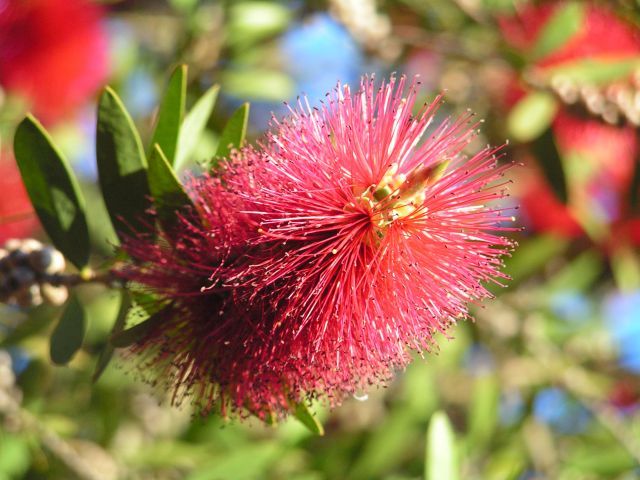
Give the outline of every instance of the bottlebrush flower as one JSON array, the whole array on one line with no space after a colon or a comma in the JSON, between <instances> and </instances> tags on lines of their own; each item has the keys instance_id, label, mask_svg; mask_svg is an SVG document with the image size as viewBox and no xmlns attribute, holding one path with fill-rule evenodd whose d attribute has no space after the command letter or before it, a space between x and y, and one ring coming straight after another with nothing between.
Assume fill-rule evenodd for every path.
<instances>
[{"instance_id":1,"label":"bottlebrush flower","mask_svg":"<svg viewBox=\"0 0 640 480\"><path fill-rule=\"evenodd\" d=\"M531 227L537 230L556 233L571 238L584 235L583 226L588 225L592 236L605 243L634 242L638 228L630 218L625 204L639 147L636 132L632 126L610 125L595 117L590 118L576 109L563 105L558 111L551 126L555 141L561 154L568 185L568 205L564 205L553 195L550 187L539 171L532 165L518 172L518 188L515 194L521 197L523 215ZM610 8L593 2L584 2L580 25L565 43L528 65L528 70L544 77L556 67L568 67L585 60L606 62L640 58L640 30L617 16ZM506 42L529 55L541 37L545 29L560 10L572 3L563 1L553 1L535 5L531 4L519 9L515 16L501 18L499 24ZM515 81L508 95L510 106L525 95L528 87Z\"/></svg>"},{"instance_id":2,"label":"bottlebrush flower","mask_svg":"<svg viewBox=\"0 0 640 480\"><path fill-rule=\"evenodd\" d=\"M0 151L0 193L0 228L0 244L2 244L11 238L22 238L30 236L38 227L38 222L21 178L20 173L14 160L11 155Z\"/></svg>"},{"instance_id":3,"label":"bottlebrush flower","mask_svg":"<svg viewBox=\"0 0 640 480\"><path fill-rule=\"evenodd\" d=\"M106 35L101 24L102 9L95 4L86 0L21 0L0 2L0 85L10 92L25 96L32 105L33 112L45 122L52 122L71 112L89 98L101 85L107 75L107 44Z\"/></svg>"},{"instance_id":4,"label":"bottlebrush flower","mask_svg":"<svg viewBox=\"0 0 640 480\"><path fill-rule=\"evenodd\" d=\"M296 402L319 397L336 406L344 396L387 380L410 361L410 351L429 351L434 345L434 333L447 331L454 322L469 317L467 304L491 296L483 284L500 277L501 256L511 248L511 242L497 233L506 229L503 209L491 204L504 195L503 166L497 166L496 149L486 147L468 159L462 152L474 135L471 115L436 122L439 99L413 113L418 84L394 77L376 88L373 79L363 79L358 92L339 86L318 109L302 100L285 120L277 121L260 145L235 152L216 178L207 176L192 180L189 189L198 214L187 215L160 241L137 237L125 242L125 248L135 260L120 274L147 289L168 306L149 333L132 349L147 358L145 365L160 366L159 379L169 379L178 400L189 392L206 413L216 407L266 416L286 414Z\"/></svg>"}]
</instances>

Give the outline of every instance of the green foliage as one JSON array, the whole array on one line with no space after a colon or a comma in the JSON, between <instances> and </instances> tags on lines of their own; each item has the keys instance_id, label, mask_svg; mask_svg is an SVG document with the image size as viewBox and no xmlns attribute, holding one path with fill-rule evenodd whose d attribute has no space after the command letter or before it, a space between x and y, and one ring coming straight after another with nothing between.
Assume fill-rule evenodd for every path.
<instances>
[{"instance_id":1,"label":"green foliage","mask_svg":"<svg viewBox=\"0 0 640 480\"><path fill-rule=\"evenodd\" d=\"M81 347L83 342L86 328L86 316L83 306L74 294L68 300L62 315L51 336L50 343L50 356L52 361L59 365L63 365L67 364Z\"/></svg>"},{"instance_id":2,"label":"green foliage","mask_svg":"<svg viewBox=\"0 0 640 480\"><path fill-rule=\"evenodd\" d=\"M250 108L249 103L244 103L229 119L224 128L220 137L218 148L216 153L216 157L226 157L230 154L232 149L237 149L243 146L246 135Z\"/></svg>"},{"instance_id":3,"label":"green foliage","mask_svg":"<svg viewBox=\"0 0 640 480\"><path fill-rule=\"evenodd\" d=\"M424 480L439 480L443 479L454 480L460 478L455 441L455 436L449 419L445 412L439 411L432 415L427 434L427 448Z\"/></svg>"},{"instance_id":4,"label":"green foliage","mask_svg":"<svg viewBox=\"0 0 640 480\"><path fill-rule=\"evenodd\" d=\"M159 220L163 226L169 227L177 220L177 213L181 208L192 206L192 203L166 157L158 144L155 144L149 159L148 177L149 183L149 187L153 200L156 207Z\"/></svg>"},{"instance_id":5,"label":"green foliage","mask_svg":"<svg viewBox=\"0 0 640 480\"><path fill-rule=\"evenodd\" d=\"M549 128L554 117L558 109L558 104L554 97L550 94L545 92L532 92L527 95L518 102L512 109L509 114L507 121L507 125L509 132L513 139L519 142L526 142L531 141L539 137L543 132Z\"/></svg>"},{"instance_id":6,"label":"green foliage","mask_svg":"<svg viewBox=\"0 0 640 480\"><path fill-rule=\"evenodd\" d=\"M568 195L566 177L561 156L559 152L554 138L552 129L548 128L541 136L537 138L533 144L533 150L540 160L539 164L553 192L561 203L566 203L568 200Z\"/></svg>"},{"instance_id":7,"label":"green foliage","mask_svg":"<svg viewBox=\"0 0 640 480\"><path fill-rule=\"evenodd\" d=\"M553 16L546 24L539 35L537 40L532 50L532 56L534 60L542 58L550 54L564 46L569 39L578 33L584 22L584 6L578 2L571 1L564 4L554 12Z\"/></svg>"},{"instance_id":8,"label":"green foliage","mask_svg":"<svg viewBox=\"0 0 640 480\"><path fill-rule=\"evenodd\" d=\"M205 129L212 112L215 105L219 90L219 85L213 85L198 100L186 116L182 125L178 139L178 145L174 165L176 171L181 170L187 163Z\"/></svg>"},{"instance_id":9,"label":"green foliage","mask_svg":"<svg viewBox=\"0 0 640 480\"><path fill-rule=\"evenodd\" d=\"M74 175L65 158L60 152L43 126L33 116L28 115L17 128L14 141L14 153L26 188L35 210L44 228L54 245L78 268L84 267L89 259L90 247L85 202Z\"/></svg>"},{"instance_id":10,"label":"green foliage","mask_svg":"<svg viewBox=\"0 0 640 480\"><path fill-rule=\"evenodd\" d=\"M134 124L122 101L112 89L107 87L102 94L99 101L96 146L96 153L100 185L109 214L119 236L133 228L136 232L144 229L140 221L149 205L149 193L147 177L147 163L141 140Z\"/></svg>"},{"instance_id":11,"label":"green foliage","mask_svg":"<svg viewBox=\"0 0 640 480\"><path fill-rule=\"evenodd\" d=\"M170 165L174 163L180 131L180 128L184 118L186 105L187 75L187 65L178 65L175 69L170 79L159 109L156 124L151 143L151 150L153 151L154 145L158 145L166 155Z\"/></svg>"},{"instance_id":12,"label":"green foliage","mask_svg":"<svg viewBox=\"0 0 640 480\"><path fill-rule=\"evenodd\" d=\"M310 410L308 405L304 402L299 402L301 403L296 404L294 415L301 423L313 433L320 436L324 435L324 429L322 425L318 420L316 416Z\"/></svg>"}]
</instances>

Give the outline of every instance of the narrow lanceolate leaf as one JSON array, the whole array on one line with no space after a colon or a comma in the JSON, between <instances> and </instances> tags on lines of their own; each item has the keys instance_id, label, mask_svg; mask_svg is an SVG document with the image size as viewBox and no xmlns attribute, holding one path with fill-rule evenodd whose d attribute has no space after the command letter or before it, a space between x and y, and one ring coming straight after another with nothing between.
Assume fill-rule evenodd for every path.
<instances>
[{"instance_id":1,"label":"narrow lanceolate leaf","mask_svg":"<svg viewBox=\"0 0 640 480\"><path fill-rule=\"evenodd\" d=\"M127 290L121 290L121 304L113 327L111 333L112 336L118 334L124 329L128 312L132 305L131 298ZM115 348L111 342L107 342L100 354L92 377L92 381L95 382L99 379L111 360L114 354Z\"/></svg>"},{"instance_id":2,"label":"narrow lanceolate leaf","mask_svg":"<svg viewBox=\"0 0 640 480\"><path fill-rule=\"evenodd\" d=\"M185 166L196 146L205 129L212 112L215 105L219 89L219 85L214 85L198 100L186 116L180 130L174 164L175 171L178 171Z\"/></svg>"},{"instance_id":3,"label":"narrow lanceolate leaf","mask_svg":"<svg viewBox=\"0 0 640 480\"><path fill-rule=\"evenodd\" d=\"M159 144L170 163L174 163L180 129L185 113L187 78L187 65L179 65L174 71L170 79L159 109L157 120L151 143L151 150L155 144Z\"/></svg>"},{"instance_id":4,"label":"narrow lanceolate leaf","mask_svg":"<svg viewBox=\"0 0 640 480\"><path fill-rule=\"evenodd\" d=\"M149 158L148 178L150 191L157 210L159 220L163 226L169 226L175 222L177 218L177 212L181 209L192 205L191 201L184 189L159 145L155 144Z\"/></svg>"},{"instance_id":5,"label":"narrow lanceolate leaf","mask_svg":"<svg viewBox=\"0 0 640 480\"><path fill-rule=\"evenodd\" d=\"M50 352L51 360L55 363L61 365L67 364L82 345L86 327L86 315L83 307L75 295L72 295L68 301L60 320L53 332L50 341Z\"/></svg>"},{"instance_id":6,"label":"narrow lanceolate leaf","mask_svg":"<svg viewBox=\"0 0 640 480\"><path fill-rule=\"evenodd\" d=\"M239 148L243 145L246 135L250 107L249 103L244 103L231 117L224 128L221 135L216 155L219 158L228 156L232 149Z\"/></svg>"},{"instance_id":7,"label":"narrow lanceolate leaf","mask_svg":"<svg viewBox=\"0 0 640 480\"><path fill-rule=\"evenodd\" d=\"M96 152L100 185L107 208L115 228L119 235L130 228L142 231L141 220L145 211L149 205L149 194L147 176L147 164L143 147L138 133L131 118L119 97L111 88L107 87L100 98L98 113Z\"/></svg>"},{"instance_id":8,"label":"narrow lanceolate leaf","mask_svg":"<svg viewBox=\"0 0 640 480\"><path fill-rule=\"evenodd\" d=\"M313 433L320 436L324 435L324 429L322 425L316 417L310 410L305 402L302 402L295 405L294 416L306 427Z\"/></svg>"},{"instance_id":9,"label":"narrow lanceolate leaf","mask_svg":"<svg viewBox=\"0 0 640 480\"><path fill-rule=\"evenodd\" d=\"M542 58L563 47L580 29L584 22L584 6L576 2L569 2L559 6L556 10L539 35L533 49L532 53L534 60Z\"/></svg>"},{"instance_id":10,"label":"narrow lanceolate leaf","mask_svg":"<svg viewBox=\"0 0 640 480\"><path fill-rule=\"evenodd\" d=\"M150 333L153 328L164 321L170 309L166 308L159 311L140 323L128 329L112 334L109 340L112 346L116 348L125 348L141 340Z\"/></svg>"},{"instance_id":11,"label":"narrow lanceolate leaf","mask_svg":"<svg viewBox=\"0 0 640 480\"><path fill-rule=\"evenodd\" d=\"M25 186L35 210L44 228L54 245L78 268L84 267L88 262L90 250L89 233L85 210L85 202L75 177L66 159L57 148L43 126L33 116L29 115L20 123L16 131L14 142L15 157Z\"/></svg>"},{"instance_id":12,"label":"narrow lanceolate leaf","mask_svg":"<svg viewBox=\"0 0 640 480\"><path fill-rule=\"evenodd\" d=\"M533 144L533 150L539 165L542 169L548 182L557 198L563 203L567 203L568 195L566 183L566 178L561 157L555 142L552 129L548 128Z\"/></svg>"},{"instance_id":13,"label":"narrow lanceolate leaf","mask_svg":"<svg viewBox=\"0 0 640 480\"><path fill-rule=\"evenodd\" d=\"M454 433L450 422L447 416L444 412L440 411L433 414L430 421L427 436L427 446L425 470L425 480L457 480L459 477L459 470L457 464L457 458Z\"/></svg>"}]
</instances>

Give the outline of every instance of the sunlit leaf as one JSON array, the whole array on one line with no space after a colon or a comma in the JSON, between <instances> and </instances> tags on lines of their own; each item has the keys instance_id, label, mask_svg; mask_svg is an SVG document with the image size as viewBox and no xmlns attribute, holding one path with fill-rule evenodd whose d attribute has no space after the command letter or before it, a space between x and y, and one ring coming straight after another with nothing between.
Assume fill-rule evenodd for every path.
<instances>
[{"instance_id":1,"label":"sunlit leaf","mask_svg":"<svg viewBox=\"0 0 640 480\"><path fill-rule=\"evenodd\" d=\"M558 108L558 104L554 97L550 93L542 92L532 92L521 99L511 110L507 118L507 126L510 137L518 142L527 142L538 138L543 132L549 128Z\"/></svg>"},{"instance_id":2,"label":"sunlit leaf","mask_svg":"<svg viewBox=\"0 0 640 480\"><path fill-rule=\"evenodd\" d=\"M160 147L156 143L149 158L149 168L148 172L149 186L156 208L160 222L165 226L171 226L177 219L177 212L182 208L188 206L192 206L192 203Z\"/></svg>"},{"instance_id":3,"label":"sunlit leaf","mask_svg":"<svg viewBox=\"0 0 640 480\"><path fill-rule=\"evenodd\" d=\"M130 328L112 334L109 341L115 348L125 348L137 342L142 339L156 326L164 321L168 312L168 309L162 309L145 320Z\"/></svg>"},{"instance_id":4,"label":"sunlit leaf","mask_svg":"<svg viewBox=\"0 0 640 480\"><path fill-rule=\"evenodd\" d=\"M147 177L147 164L140 137L130 116L119 97L111 88L107 86L100 99L98 112L96 152L100 185L108 212L119 236L130 227L136 230L143 230L142 218L149 205L149 193Z\"/></svg>"},{"instance_id":5,"label":"sunlit leaf","mask_svg":"<svg viewBox=\"0 0 640 480\"><path fill-rule=\"evenodd\" d=\"M316 417L310 410L305 402L299 402L295 406L294 416L313 433L320 436L324 435L324 429L322 425Z\"/></svg>"},{"instance_id":6,"label":"sunlit leaf","mask_svg":"<svg viewBox=\"0 0 640 480\"><path fill-rule=\"evenodd\" d=\"M67 364L79 349L81 348L85 333L86 327L86 316L84 308L75 295L72 295L68 301L58 324L55 328L51 336L50 343L50 352L51 360L55 363L61 365Z\"/></svg>"},{"instance_id":7,"label":"sunlit leaf","mask_svg":"<svg viewBox=\"0 0 640 480\"><path fill-rule=\"evenodd\" d=\"M243 144L246 136L249 114L250 107L249 103L244 103L238 110L237 109L228 121L223 130L219 142L216 157L222 158L228 156L233 148L240 148Z\"/></svg>"},{"instance_id":8,"label":"sunlit leaf","mask_svg":"<svg viewBox=\"0 0 640 480\"><path fill-rule=\"evenodd\" d=\"M572 82L578 85L582 85L586 84L595 86L606 85L617 80L628 78L640 65L640 57L636 57L619 59L603 57L604 58L582 58L568 62L564 62L560 65L548 68L544 70L544 75L550 79L557 76Z\"/></svg>"},{"instance_id":9,"label":"sunlit leaf","mask_svg":"<svg viewBox=\"0 0 640 480\"><path fill-rule=\"evenodd\" d=\"M76 179L66 159L57 148L43 126L29 114L19 125L16 131L14 141L15 157L27 191L36 212L44 228L54 245L78 268L84 267L89 260L90 248L89 234L85 209L85 202Z\"/></svg>"},{"instance_id":10,"label":"sunlit leaf","mask_svg":"<svg viewBox=\"0 0 640 480\"><path fill-rule=\"evenodd\" d=\"M208 121L214 108L219 90L219 85L212 85L205 93L195 104L186 116L180 130L177 149L174 164L174 169L179 172L186 164L197 145L198 142L206 127Z\"/></svg>"},{"instance_id":11,"label":"sunlit leaf","mask_svg":"<svg viewBox=\"0 0 640 480\"><path fill-rule=\"evenodd\" d=\"M537 60L544 57L559 49L567 43L580 29L584 22L584 6L577 2L568 2L561 5L556 9L551 18L547 21L542 29L532 50L532 57Z\"/></svg>"},{"instance_id":12,"label":"sunlit leaf","mask_svg":"<svg viewBox=\"0 0 640 480\"><path fill-rule=\"evenodd\" d=\"M157 120L151 143L151 150L155 144L158 144L171 164L174 162L181 125L183 121L185 113L187 78L187 65L179 65L174 71L170 79L159 109Z\"/></svg>"},{"instance_id":13,"label":"sunlit leaf","mask_svg":"<svg viewBox=\"0 0 640 480\"><path fill-rule=\"evenodd\" d=\"M431 418L427 434L427 445L425 471L425 480L457 480L459 477L459 472L455 442L455 436L449 419L444 411L437 411Z\"/></svg>"}]
</instances>

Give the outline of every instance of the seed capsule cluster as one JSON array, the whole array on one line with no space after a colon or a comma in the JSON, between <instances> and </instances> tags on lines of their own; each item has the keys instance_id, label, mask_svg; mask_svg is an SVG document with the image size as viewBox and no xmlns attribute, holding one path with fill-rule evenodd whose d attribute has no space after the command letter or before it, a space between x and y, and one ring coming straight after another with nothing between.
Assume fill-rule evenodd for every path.
<instances>
[{"instance_id":1,"label":"seed capsule cluster","mask_svg":"<svg viewBox=\"0 0 640 480\"><path fill-rule=\"evenodd\" d=\"M67 286L60 285L60 275L64 270L66 265L64 257L59 251L34 239L10 239L0 249L0 303L4 303L27 307L37 306L46 301L55 305L59 305L65 302L68 296Z\"/></svg>"},{"instance_id":2,"label":"seed capsule cluster","mask_svg":"<svg viewBox=\"0 0 640 480\"><path fill-rule=\"evenodd\" d=\"M573 79L559 74L551 77L548 81L542 80L533 75L527 76L529 83L535 87L545 89L550 89L564 104L581 106L592 115L600 118L610 124L628 123L636 127L640 126L640 70L636 70L632 76L627 79L610 83L603 86L576 83Z\"/></svg>"}]
</instances>

